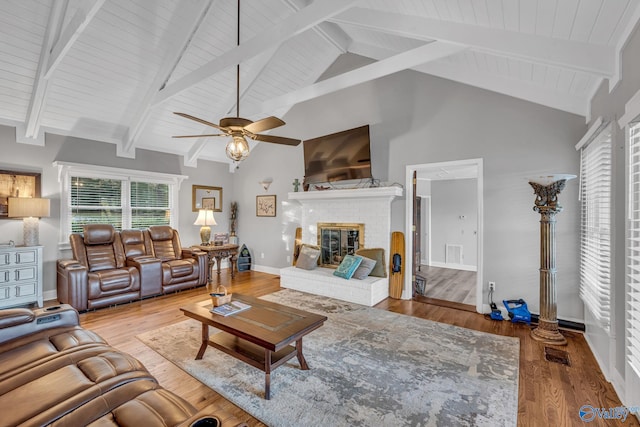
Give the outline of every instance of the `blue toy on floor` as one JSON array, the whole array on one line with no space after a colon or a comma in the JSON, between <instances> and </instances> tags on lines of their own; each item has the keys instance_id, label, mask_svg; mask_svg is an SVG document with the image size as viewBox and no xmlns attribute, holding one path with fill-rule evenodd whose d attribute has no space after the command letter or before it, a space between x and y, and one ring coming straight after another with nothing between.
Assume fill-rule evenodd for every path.
<instances>
[{"instance_id":1,"label":"blue toy on floor","mask_svg":"<svg viewBox=\"0 0 640 427\"><path fill-rule=\"evenodd\" d=\"M503 304L504 304L508 312L509 317L513 323L520 322L531 324L531 315L528 309L526 302L522 299L516 300L503 300Z\"/></svg>"}]
</instances>

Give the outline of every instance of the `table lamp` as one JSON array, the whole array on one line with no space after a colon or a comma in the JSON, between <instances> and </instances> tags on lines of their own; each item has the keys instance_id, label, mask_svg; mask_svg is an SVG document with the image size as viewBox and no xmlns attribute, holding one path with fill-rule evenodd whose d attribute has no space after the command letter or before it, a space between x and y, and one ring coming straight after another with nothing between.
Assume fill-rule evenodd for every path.
<instances>
[{"instance_id":1,"label":"table lamp","mask_svg":"<svg viewBox=\"0 0 640 427\"><path fill-rule=\"evenodd\" d=\"M35 246L39 245L39 217L50 217L50 200L39 198L16 198L10 197L8 200L8 217L13 218L23 218L23 237L25 246Z\"/></svg>"},{"instance_id":2,"label":"table lamp","mask_svg":"<svg viewBox=\"0 0 640 427\"><path fill-rule=\"evenodd\" d=\"M194 225L201 225L200 234L202 245L209 245L211 234L211 230L210 225L217 225L213 215L213 210L203 209L198 211L199 213Z\"/></svg>"}]
</instances>

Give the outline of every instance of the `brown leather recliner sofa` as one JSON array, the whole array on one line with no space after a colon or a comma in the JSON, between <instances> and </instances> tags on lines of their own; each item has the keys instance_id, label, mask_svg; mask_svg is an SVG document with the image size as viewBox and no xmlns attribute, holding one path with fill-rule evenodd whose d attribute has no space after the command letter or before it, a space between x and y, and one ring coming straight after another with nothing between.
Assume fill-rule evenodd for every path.
<instances>
[{"instance_id":1,"label":"brown leather recliner sofa","mask_svg":"<svg viewBox=\"0 0 640 427\"><path fill-rule=\"evenodd\" d=\"M200 427L238 424L238 419L210 405L199 412L188 402L160 386L156 380L138 360L110 346L99 335L80 327L78 313L69 304L45 309L32 309L21 308L0 310L0 406L3 410L0 416L0 425L21 426L169 426Z\"/></svg>"},{"instance_id":2,"label":"brown leather recliner sofa","mask_svg":"<svg viewBox=\"0 0 640 427\"><path fill-rule=\"evenodd\" d=\"M70 236L70 240L73 259L57 260L57 293L59 302L69 304L78 310L83 311L131 301L146 297L202 285L207 282L208 262L206 251L182 249L177 231L168 226L154 226L146 230L124 230L118 233L113 226L105 224L89 224L84 226L83 233L75 233Z\"/></svg>"}]
</instances>

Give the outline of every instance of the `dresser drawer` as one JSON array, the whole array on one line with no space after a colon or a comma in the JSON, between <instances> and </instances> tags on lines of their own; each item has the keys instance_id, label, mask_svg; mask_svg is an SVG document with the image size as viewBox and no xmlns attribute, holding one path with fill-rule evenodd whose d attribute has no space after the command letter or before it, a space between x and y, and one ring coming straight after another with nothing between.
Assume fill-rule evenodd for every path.
<instances>
[{"instance_id":1,"label":"dresser drawer","mask_svg":"<svg viewBox=\"0 0 640 427\"><path fill-rule=\"evenodd\" d=\"M32 266L16 267L8 269L4 269L0 270L0 284L22 281L31 280L37 280L38 274L38 268L37 264Z\"/></svg>"},{"instance_id":2,"label":"dresser drawer","mask_svg":"<svg viewBox=\"0 0 640 427\"><path fill-rule=\"evenodd\" d=\"M38 260L38 255L36 249L19 249L10 251L0 254L0 266L24 265L25 264L35 264Z\"/></svg>"},{"instance_id":3,"label":"dresser drawer","mask_svg":"<svg viewBox=\"0 0 640 427\"><path fill-rule=\"evenodd\" d=\"M34 281L29 283L22 283L14 286L15 297L20 298L20 297L35 296L37 295L37 285Z\"/></svg>"}]
</instances>

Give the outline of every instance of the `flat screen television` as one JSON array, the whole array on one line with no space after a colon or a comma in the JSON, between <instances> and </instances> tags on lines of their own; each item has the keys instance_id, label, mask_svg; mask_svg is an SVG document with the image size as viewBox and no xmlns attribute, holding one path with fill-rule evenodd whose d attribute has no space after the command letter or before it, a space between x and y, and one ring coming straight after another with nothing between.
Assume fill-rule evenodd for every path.
<instances>
[{"instance_id":1,"label":"flat screen television","mask_svg":"<svg viewBox=\"0 0 640 427\"><path fill-rule=\"evenodd\" d=\"M371 165L369 124L360 127L304 141L303 145L305 168L305 185L311 184L359 179L372 178Z\"/></svg>"}]
</instances>

